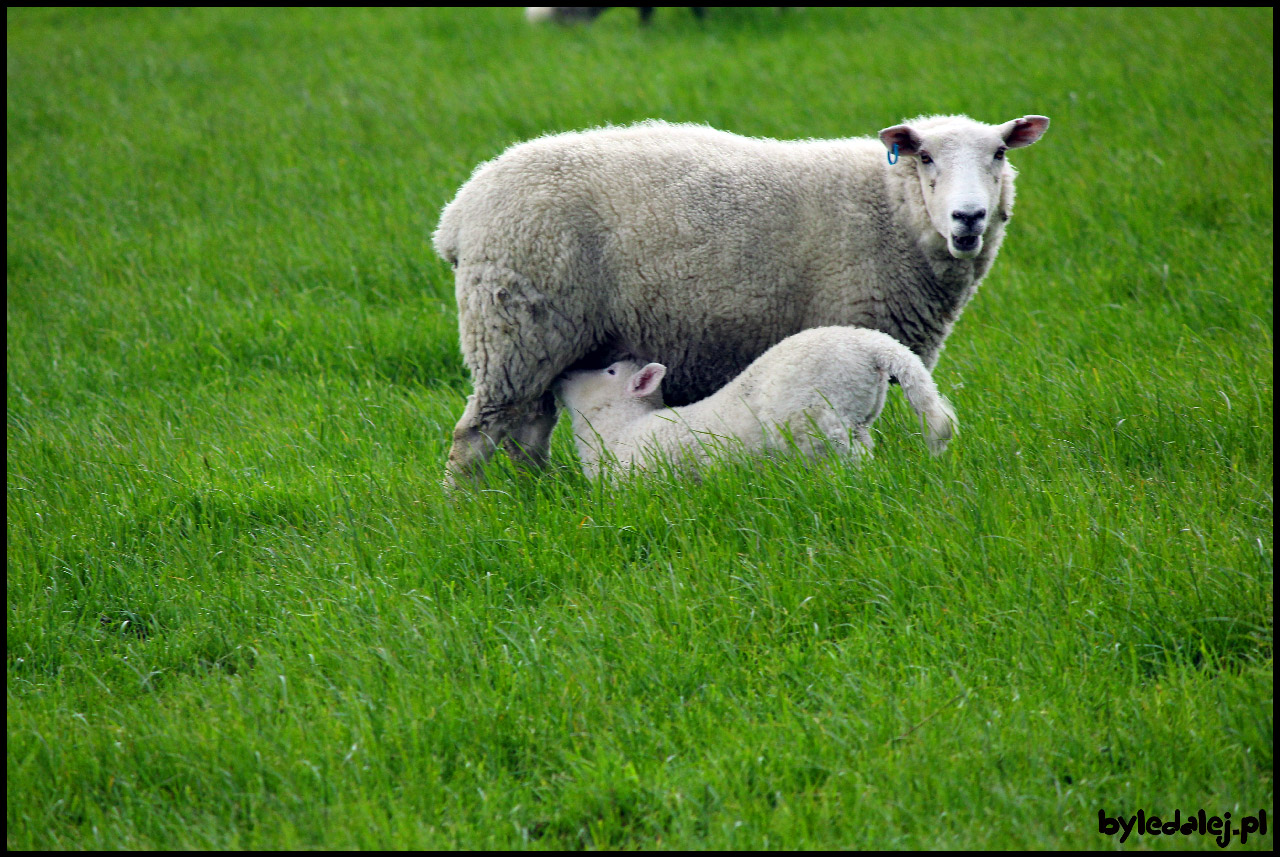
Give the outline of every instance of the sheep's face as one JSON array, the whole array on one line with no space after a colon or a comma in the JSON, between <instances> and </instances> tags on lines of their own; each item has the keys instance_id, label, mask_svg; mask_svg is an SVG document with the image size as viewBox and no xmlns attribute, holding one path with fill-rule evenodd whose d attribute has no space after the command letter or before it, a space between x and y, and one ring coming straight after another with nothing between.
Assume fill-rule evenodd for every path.
<instances>
[{"instance_id":1,"label":"sheep's face","mask_svg":"<svg viewBox=\"0 0 1280 857\"><path fill-rule=\"evenodd\" d=\"M636 361L623 360L602 369L569 371L553 384L553 390L567 408L588 417L606 410L641 402L647 407L662 407L660 385L667 368L659 363L642 364Z\"/></svg>"},{"instance_id":2,"label":"sheep's face","mask_svg":"<svg viewBox=\"0 0 1280 857\"><path fill-rule=\"evenodd\" d=\"M1031 115L998 126L986 125L961 116L922 119L880 131L880 138L891 151L896 144L900 160L897 169L914 170L919 182L931 225L944 238L951 257L970 260L980 254L989 225L997 218L1007 219L1009 213L1002 194L1005 184L1012 182L1015 172L1005 159L1006 150L1032 145L1043 134L1049 123L1047 117Z\"/></svg>"}]
</instances>

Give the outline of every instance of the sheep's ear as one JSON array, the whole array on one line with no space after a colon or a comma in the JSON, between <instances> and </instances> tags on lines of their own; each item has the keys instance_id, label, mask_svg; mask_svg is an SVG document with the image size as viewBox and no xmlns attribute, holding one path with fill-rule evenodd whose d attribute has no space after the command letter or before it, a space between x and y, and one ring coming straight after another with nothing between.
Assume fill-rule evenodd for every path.
<instances>
[{"instance_id":1,"label":"sheep's ear","mask_svg":"<svg viewBox=\"0 0 1280 857\"><path fill-rule=\"evenodd\" d=\"M638 398L645 398L656 392L667 370L664 365L657 363L649 363L633 375L629 381L627 391L630 396Z\"/></svg>"},{"instance_id":2,"label":"sheep's ear","mask_svg":"<svg viewBox=\"0 0 1280 857\"><path fill-rule=\"evenodd\" d=\"M879 131L879 137L888 150L892 150L895 144L898 146L898 154L903 155L912 155L917 154L922 144L921 138L907 125L898 125Z\"/></svg>"},{"instance_id":3,"label":"sheep's ear","mask_svg":"<svg viewBox=\"0 0 1280 857\"><path fill-rule=\"evenodd\" d=\"M1029 115L1005 123L1000 129L1003 140L1008 148L1018 148L1028 146L1036 142L1044 133L1047 129L1050 121L1047 116Z\"/></svg>"}]
</instances>

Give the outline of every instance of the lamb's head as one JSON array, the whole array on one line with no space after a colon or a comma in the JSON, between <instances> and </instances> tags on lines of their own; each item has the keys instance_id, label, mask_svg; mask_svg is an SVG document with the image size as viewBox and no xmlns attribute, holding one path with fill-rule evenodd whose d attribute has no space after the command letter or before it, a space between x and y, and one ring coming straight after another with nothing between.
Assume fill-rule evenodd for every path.
<instances>
[{"instance_id":1,"label":"lamb's head","mask_svg":"<svg viewBox=\"0 0 1280 857\"><path fill-rule=\"evenodd\" d=\"M607 413L641 413L663 407L660 385L667 370L664 365L657 363L642 364L636 361L623 360L602 369L568 371L554 383L553 390L571 414L580 414L591 421Z\"/></svg>"},{"instance_id":2,"label":"lamb's head","mask_svg":"<svg viewBox=\"0 0 1280 857\"><path fill-rule=\"evenodd\" d=\"M947 251L956 259L972 259L981 252L988 227L996 218L1007 219L1012 202L1012 184L1016 173L1004 157L1007 150L1031 145L1041 137L1049 125L1049 118L1037 115L1029 115L998 125L987 125L962 116L947 116L922 118L882 130L878 136L891 152L896 144L899 160L895 169L914 172L918 180L932 226L946 241Z\"/></svg>"}]
</instances>

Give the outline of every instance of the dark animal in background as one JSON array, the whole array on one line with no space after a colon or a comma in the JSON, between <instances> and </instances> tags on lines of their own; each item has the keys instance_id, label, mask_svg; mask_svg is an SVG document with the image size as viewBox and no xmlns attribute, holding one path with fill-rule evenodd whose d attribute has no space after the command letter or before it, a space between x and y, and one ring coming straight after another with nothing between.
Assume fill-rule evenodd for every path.
<instances>
[{"instance_id":1,"label":"dark animal in background","mask_svg":"<svg viewBox=\"0 0 1280 857\"><path fill-rule=\"evenodd\" d=\"M651 20L655 7L526 7L525 15L527 20L533 23L549 20L562 24L589 23L606 11L612 8L633 8L638 11L640 24L648 24ZM688 7L697 18L702 19L705 14L705 7Z\"/></svg>"}]
</instances>

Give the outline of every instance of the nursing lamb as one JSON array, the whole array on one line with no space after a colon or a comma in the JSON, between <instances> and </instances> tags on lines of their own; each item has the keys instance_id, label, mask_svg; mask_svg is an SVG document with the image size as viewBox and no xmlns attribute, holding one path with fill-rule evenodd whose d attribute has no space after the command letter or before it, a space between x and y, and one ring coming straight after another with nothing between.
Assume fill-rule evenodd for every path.
<instances>
[{"instance_id":1,"label":"nursing lamb","mask_svg":"<svg viewBox=\"0 0 1280 857\"><path fill-rule=\"evenodd\" d=\"M1031 145L1046 131L1048 118L1032 115L991 126L960 116L924 117L886 129L874 138L794 141L748 138L701 126L657 121L548 136L517 145L477 168L443 212L433 240L438 253L455 267L461 346L475 389L454 432L445 483L473 474L500 444L518 460L542 464L558 412L549 386L567 367L600 367L624 357L665 364L667 402L684 405L712 394L775 343L801 330L833 324L879 329L906 345L931 369L944 341L995 258L1012 210L1015 174L1005 150Z\"/></svg>"},{"instance_id":2,"label":"nursing lamb","mask_svg":"<svg viewBox=\"0 0 1280 857\"><path fill-rule=\"evenodd\" d=\"M938 392L930 374L918 357L891 337L878 331L847 327L826 327L802 331L773 346L722 389L691 405L669 408L664 405L660 385L667 368L659 363L618 362L604 369L570 371L553 386L570 414L583 468L589 478L603 473L628 475L632 468L648 471L665 459L688 470L724 452L796 451L810 456L830 452L858 459L873 448L869 427L883 409L890 375L896 377L908 400L927 427L927 442L934 455L944 451L956 427L955 413Z\"/></svg>"}]
</instances>

